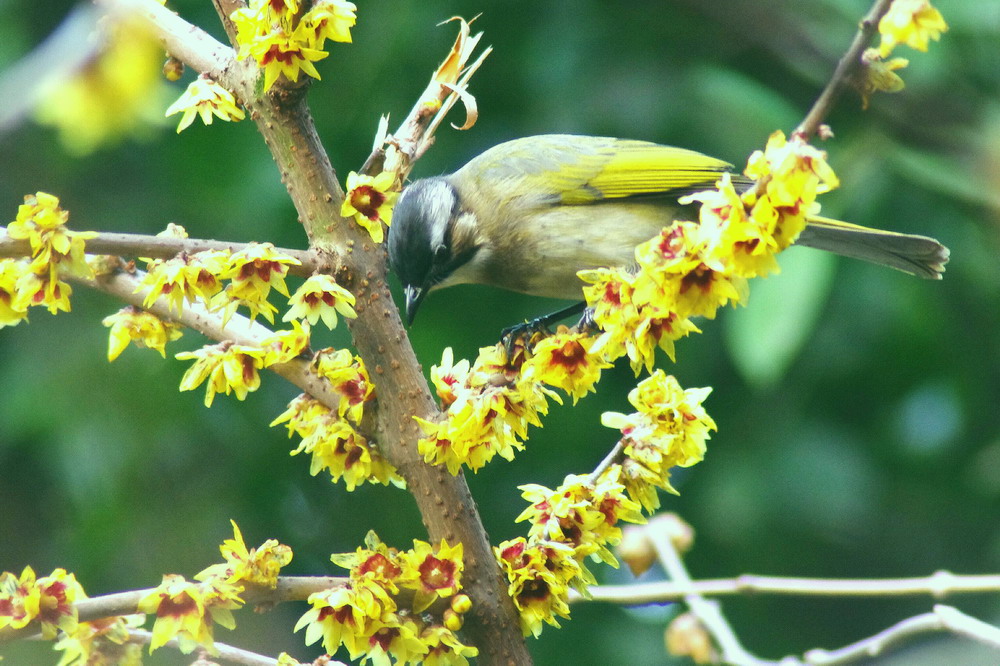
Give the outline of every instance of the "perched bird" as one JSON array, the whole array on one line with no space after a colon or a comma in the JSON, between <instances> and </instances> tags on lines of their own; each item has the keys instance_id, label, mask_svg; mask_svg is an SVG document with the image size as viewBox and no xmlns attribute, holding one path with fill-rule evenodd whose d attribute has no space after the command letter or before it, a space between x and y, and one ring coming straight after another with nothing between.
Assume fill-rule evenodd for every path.
<instances>
[{"instance_id":1,"label":"perched bird","mask_svg":"<svg viewBox=\"0 0 1000 666\"><path fill-rule=\"evenodd\" d=\"M423 298L431 290L463 283L486 284L538 296L581 300L583 283L575 274L582 269L634 265L634 249L680 216L697 220L697 208L680 206L678 196L713 188L721 174L732 169L728 163L693 151L636 140L570 135L540 135L513 140L490 148L450 175L414 181L404 190L396 206L388 239L389 263L404 285L407 322L411 323ZM872 229L825 218L813 218L797 240L799 244L881 264L925 278L940 279L949 250L932 238ZM736 187L746 189L751 181L734 174Z\"/></svg>"}]
</instances>

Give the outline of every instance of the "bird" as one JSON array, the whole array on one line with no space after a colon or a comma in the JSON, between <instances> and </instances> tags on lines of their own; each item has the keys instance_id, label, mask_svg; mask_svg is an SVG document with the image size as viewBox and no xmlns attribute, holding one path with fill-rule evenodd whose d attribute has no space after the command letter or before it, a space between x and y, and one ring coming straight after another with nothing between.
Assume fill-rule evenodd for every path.
<instances>
[{"instance_id":1,"label":"bird","mask_svg":"<svg viewBox=\"0 0 1000 666\"><path fill-rule=\"evenodd\" d=\"M463 283L483 284L542 297L582 300L582 283L576 272L595 268L634 266L634 249L677 219L697 219L697 208L680 205L678 197L711 188L728 171L738 189L746 190L754 182L734 172L727 162L695 151L638 140L564 134L547 134L514 139L487 149L450 175L415 180L404 189L394 210L387 243L390 266L403 284L406 322L410 325L428 292ZM811 217L795 243L881 264L924 278L940 279L950 251L934 238L875 229L821 217Z\"/></svg>"}]
</instances>

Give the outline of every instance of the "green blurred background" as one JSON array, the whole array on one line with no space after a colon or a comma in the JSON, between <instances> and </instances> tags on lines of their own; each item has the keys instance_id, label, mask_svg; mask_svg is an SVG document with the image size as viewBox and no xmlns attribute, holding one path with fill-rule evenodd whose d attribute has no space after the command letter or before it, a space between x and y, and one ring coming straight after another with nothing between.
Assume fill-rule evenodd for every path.
<instances>
[{"instance_id":1,"label":"green blurred background","mask_svg":"<svg viewBox=\"0 0 1000 666\"><path fill-rule=\"evenodd\" d=\"M953 250L946 277L940 284L794 247L784 257L782 275L753 284L750 306L702 323L704 334L680 342L676 365L661 361L686 387L714 386L707 407L720 426L703 463L675 475L680 497L665 497L664 508L684 515L698 533L687 564L698 579L752 573L798 576L867 577L922 576L939 569L978 574L1000 568L1000 1L937 0L951 30L926 54L899 49L911 62L902 94L877 96L864 114L848 94L828 119L837 137L824 145L843 188L823 198L824 213L863 224L936 236ZM285 431L266 427L297 391L273 376L243 403L221 396L208 411L200 394L176 391L187 365L133 348L109 366L102 318L120 307L108 297L78 289L71 314L32 313L32 324L0 330L0 570L74 571L90 595L155 585L164 572L192 575L215 560L235 518L252 546L271 536L294 547L293 574L335 574L328 553L354 550L369 529L400 548L425 535L408 494L367 486L352 493L308 473L308 460L290 456ZM472 83L482 117L470 132L444 129L413 175L443 174L494 143L534 133L565 132L641 138L698 149L740 164L776 129L792 129L824 84L868 5L867 0L655 0L554 2L441 0L361 2L353 45L334 44L309 95L318 128L341 179L365 160L380 113L401 121L454 38L454 26L434 27L452 15L474 16L495 51ZM196 236L304 247L305 239L267 151L250 122L193 127L177 137L173 118L143 136L79 158L66 152L53 131L27 121L0 137L0 208L10 221L23 195L40 189L60 195L76 229L155 233L172 221ZM620 366L576 407L556 408L514 463L498 461L469 479L493 542L521 535L519 483L557 485L565 474L591 470L614 440L598 421L603 410L629 411L625 396L636 380ZM727 598L724 608L749 650L767 657L843 645L931 607L930 598L900 600L760 598ZM634 611L607 605L574 605L573 619L529 642L538 664L672 664L662 649L662 632L674 606ZM429 297L410 336L426 369L450 346L468 358L509 323L550 310L554 303L477 287L460 287ZM0 67L8 68L61 23L71 2L0 1ZM305 661L319 654L290 631L305 605L284 605L267 614L240 613L237 632L217 631L217 639L273 655L284 649ZM996 664L1000 658L966 642L939 638L908 646L878 664ZM220 36L218 20L205 0L170 2L181 15ZM951 598L951 603L988 621L1000 621L996 594ZM45 647L0 647L11 664L56 663ZM315 334L318 346L348 344L345 332ZM162 650L149 664L183 664L191 660ZM630 576L603 567L597 575L607 582L627 582ZM195 348L204 342L190 332L172 350Z\"/></svg>"}]
</instances>

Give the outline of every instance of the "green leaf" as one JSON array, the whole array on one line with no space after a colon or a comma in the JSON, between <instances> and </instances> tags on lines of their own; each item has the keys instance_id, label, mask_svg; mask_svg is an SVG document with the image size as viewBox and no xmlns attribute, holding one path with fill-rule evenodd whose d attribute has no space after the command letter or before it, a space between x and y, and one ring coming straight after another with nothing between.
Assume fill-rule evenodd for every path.
<instances>
[{"instance_id":1,"label":"green leaf","mask_svg":"<svg viewBox=\"0 0 1000 666\"><path fill-rule=\"evenodd\" d=\"M723 322L726 348L739 372L748 383L761 387L768 387L781 379L816 326L821 311L831 290L837 259L831 254L794 248L780 255L782 273L768 278L751 281L751 297L746 307L729 313Z\"/></svg>"}]
</instances>

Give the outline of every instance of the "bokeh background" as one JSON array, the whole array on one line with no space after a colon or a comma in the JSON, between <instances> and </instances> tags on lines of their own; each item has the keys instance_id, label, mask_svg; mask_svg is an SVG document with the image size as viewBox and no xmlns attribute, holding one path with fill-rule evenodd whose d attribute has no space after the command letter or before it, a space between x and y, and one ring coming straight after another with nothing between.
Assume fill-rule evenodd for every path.
<instances>
[{"instance_id":1,"label":"bokeh background","mask_svg":"<svg viewBox=\"0 0 1000 666\"><path fill-rule=\"evenodd\" d=\"M936 236L953 250L945 280L937 283L795 247L783 256L783 274L754 284L749 308L725 311L678 347L677 363L660 360L686 386L714 386L707 406L720 426L703 463L674 476L681 496L664 498L664 508L684 515L698 535L687 564L697 578L759 574L846 577L922 576L940 569L972 574L1000 568L1000 1L937 0L951 30L927 54L910 51L905 92L875 97L867 113L847 94L828 119L837 137L824 145L843 187L822 199L825 214L873 226ZM308 473L308 460L287 455L295 443L267 425L297 392L274 376L243 403L222 397L205 410L201 394L176 391L186 364L133 348L109 366L102 318L120 307L108 297L78 289L71 314L32 313L32 323L0 331L0 570L73 570L91 595L155 585L164 572L192 575L215 560L233 517L254 546L270 536L294 547L290 574L335 574L328 554L353 550L370 528L399 548L424 535L412 500L399 490L367 486L352 493ZM563 132L642 138L697 149L739 164L776 129L792 129L825 83L869 4L866 0L655 0L554 2L442 0L359 2L353 45L334 44L309 95L317 125L342 180L368 153L380 113L402 120L454 38L454 28L434 25L456 14L472 17L495 51L472 83L482 117L470 132L444 129L413 175L443 174L499 141L536 133ZM66 149L54 131L26 119L0 136L0 213L11 221L24 194L42 190L60 195L75 228L152 233L175 221L195 236L303 247L306 241L271 160L251 122L194 127L175 136L173 119L83 156ZM469 479L493 542L523 534L519 483L558 484L565 474L591 470L615 439L598 421L603 410L629 411L625 396L636 380L621 366L575 407L556 408L514 463L496 462ZM879 600L758 597L726 599L724 609L749 649L769 658L852 642L931 607L932 599ZM661 635L676 606L638 610L588 603L573 607L573 619L529 642L538 664L670 664ZM428 297L410 337L426 369L448 345L467 358L512 322L548 311L554 303L477 287L460 287ZM0 70L7 70L62 23L72 2L0 1ZM284 649L305 661L319 654L290 631L305 605L285 605L265 614L241 613L237 632L217 631L218 639L273 655ZM995 664L1000 658L967 642L938 637L907 646L878 664ZM170 2L181 15L221 37L217 19L204 0ZM1000 595L950 598L960 609L1000 623ZM0 646L11 664L56 663L47 646ZM317 332L317 345L348 345L345 331ZM161 650L148 664L183 664L191 659ZM189 332L172 351L197 348L204 342ZM628 574L597 568L602 581L626 582Z\"/></svg>"}]
</instances>

